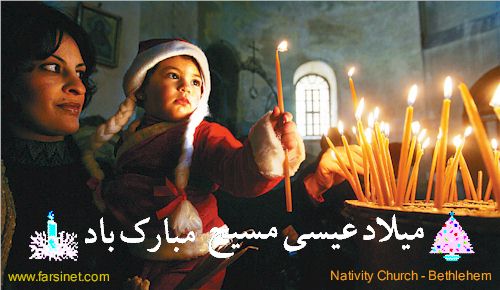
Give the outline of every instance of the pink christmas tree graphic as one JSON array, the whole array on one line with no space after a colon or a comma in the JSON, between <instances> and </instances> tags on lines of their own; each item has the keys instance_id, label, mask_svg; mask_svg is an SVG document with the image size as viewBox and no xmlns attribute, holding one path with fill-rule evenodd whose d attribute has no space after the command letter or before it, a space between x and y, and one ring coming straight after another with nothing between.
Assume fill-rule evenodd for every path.
<instances>
[{"instance_id":1,"label":"pink christmas tree graphic","mask_svg":"<svg viewBox=\"0 0 500 290\"><path fill-rule=\"evenodd\" d=\"M473 248L471 244L468 236L459 223L454 217L454 212L450 212L450 217L445 223L442 228L438 233L435 238L434 243L431 249L430 254L446 254L443 258L447 261L456 261L460 258L460 254L470 254L474 253Z\"/></svg>"}]
</instances>

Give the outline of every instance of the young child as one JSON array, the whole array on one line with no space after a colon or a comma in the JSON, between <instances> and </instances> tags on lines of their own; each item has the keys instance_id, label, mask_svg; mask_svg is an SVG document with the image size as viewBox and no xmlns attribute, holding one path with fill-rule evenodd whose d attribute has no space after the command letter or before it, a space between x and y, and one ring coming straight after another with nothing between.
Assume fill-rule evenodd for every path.
<instances>
[{"instance_id":1,"label":"young child","mask_svg":"<svg viewBox=\"0 0 500 290\"><path fill-rule=\"evenodd\" d=\"M152 289L173 289L198 262L197 258L207 253L212 227L223 227L224 223L218 215L217 201L212 193L219 187L239 197L253 197L266 193L282 180L283 174L284 148L289 150L290 171L293 176L305 156L303 141L297 132L290 113L279 112L277 107L262 117L251 129L247 140L242 144L225 127L202 120L209 112L210 74L206 56L198 47L183 40L169 40L155 39L139 43L139 52L124 78L124 88L127 98L116 115L99 128L92 145L94 149L120 131L132 114L136 102L144 108L146 114L139 121L132 124L118 149L116 165L117 175L114 180L107 183L103 196L107 207L124 227L137 235L134 226L140 220L151 216L150 222L141 227L146 233L145 243L129 244L132 255L145 260L140 279L149 280ZM166 244L164 222L167 217L171 236L184 236L190 231L196 232L196 241L183 244ZM219 289L225 276L222 270L206 284L207 289ZM85 158L95 177L102 179L103 175L92 163L92 151L88 151ZM156 246L158 233L163 241L159 249L153 253L146 251Z\"/></svg>"}]
</instances>

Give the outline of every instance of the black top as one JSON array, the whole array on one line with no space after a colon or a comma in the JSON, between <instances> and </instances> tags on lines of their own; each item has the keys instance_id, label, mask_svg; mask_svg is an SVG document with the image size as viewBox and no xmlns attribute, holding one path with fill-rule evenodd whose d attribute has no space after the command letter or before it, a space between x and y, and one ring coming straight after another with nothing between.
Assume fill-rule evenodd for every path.
<instances>
[{"instance_id":1,"label":"black top","mask_svg":"<svg viewBox=\"0 0 500 290\"><path fill-rule=\"evenodd\" d=\"M9 282L7 275L15 273L25 274L42 272L46 274L54 273L75 274L81 273L110 274L112 280L124 278L112 274L116 258L120 253L111 253L107 250L109 246L104 244L100 238L99 219L103 216L94 205L91 191L86 184L89 179L89 175L81 162L80 151L70 136L59 142L40 142L15 138L7 134L3 134L2 143L2 158L5 162L7 178L13 195L17 217L12 246L7 263L4 280L6 289L87 289L107 287L114 289L109 282L79 284L70 282L59 282L51 284L43 283ZM66 259L59 261L44 259L30 259L32 252L30 248L31 236L35 236L35 232L47 232L48 212L53 211L57 225L57 232L77 233L78 251L78 260ZM85 244L85 238L91 237L88 233L89 226L94 229L98 237L98 241L93 244ZM105 217L105 226L111 221ZM111 228L105 228L108 235ZM115 233L115 239L119 237L119 233ZM44 279L41 275L37 279Z\"/></svg>"}]
</instances>

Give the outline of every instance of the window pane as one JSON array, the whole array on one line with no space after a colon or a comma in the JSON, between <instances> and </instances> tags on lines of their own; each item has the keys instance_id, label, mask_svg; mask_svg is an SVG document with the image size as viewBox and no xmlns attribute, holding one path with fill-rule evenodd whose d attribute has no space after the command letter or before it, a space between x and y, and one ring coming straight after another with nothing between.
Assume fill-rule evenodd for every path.
<instances>
[{"instance_id":1,"label":"window pane","mask_svg":"<svg viewBox=\"0 0 500 290\"><path fill-rule=\"evenodd\" d=\"M297 89L296 92L296 102L300 102L304 101L305 97L304 94L304 90L301 90Z\"/></svg>"},{"instance_id":2,"label":"window pane","mask_svg":"<svg viewBox=\"0 0 500 290\"><path fill-rule=\"evenodd\" d=\"M330 105L329 84L324 78L318 75L313 74L302 77L297 83L296 88L296 121L299 132L305 136L321 136L330 126Z\"/></svg>"},{"instance_id":3,"label":"window pane","mask_svg":"<svg viewBox=\"0 0 500 290\"><path fill-rule=\"evenodd\" d=\"M321 135L320 128L319 124L315 124L314 127L314 135L318 136Z\"/></svg>"},{"instance_id":4,"label":"window pane","mask_svg":"<svg viewBox=\"0 0 500 290\"><path fill-rule=\"evenodd\" d=\"M313 92L315 93L313 97L313 111L315 112L319 112L320 108L320 102L318 93L320 93L316 90Z\"/></svg>"},{"instance_id":5,"label":"window pane","mask_svg":"<svg viewBox=\"0 0 500 290\"><path fill-rule=\"evenodd\" d=\"M307 124L307 136L313 136L314 134L312 127L312 126L311 124Z\"/></svg>"}]
</instances>

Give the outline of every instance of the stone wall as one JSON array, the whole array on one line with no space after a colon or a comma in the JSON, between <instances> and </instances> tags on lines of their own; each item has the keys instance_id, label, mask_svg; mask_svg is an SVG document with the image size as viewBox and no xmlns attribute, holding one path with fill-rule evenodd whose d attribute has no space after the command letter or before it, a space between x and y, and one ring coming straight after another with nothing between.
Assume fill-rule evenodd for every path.
<instances>
[{"instance_id":1,"label":"stone wall","mask_svg":"<svg viewBox=\"0 0 500 290\"><path fill-rule=\"evenodd\" d=\"M361 3L331 2L199 2L199 24L200 38L205 46L220 40L228 41L237 48L243 60L253 55L250 46L254 40L257 48L256 57L274 81L274 50L279 41L284 38L290 42L289 51L281 54L285 108L293 113L295 110L293 76L296 69L302 64L309 61L320 60L330 65L337 76L339 117L347 124L354 123L353 108L347 80L347 69L353 65L357 67L355 80L359 95L365 97L369 106L379 105L385 118L393 125L403 118L407 91L412 83L423 84L423 66L420 42L420 32L418 6L416 2L365 2ZM251 85L251 74L245 73L240 76L240 92L238 96L238 111L239 133L243 134L249 127L264 111L266 100L264 96L256 99L250 98L248 93ZM401 135L400 128L394 126L393 135L396 140ZM308 153L315 154L320 146L309 146Z\"/></svg>"},{"instance_id":2,"label":"stone wall","mask_svg":"<svg viewBox=\"0 0 500 290\"><path fill-rule=\"evenodd\" d=\"M136 53L138 41L153 38L181 37L193 41L204 49L218 43L224 43L234 51L234 55L242 62L252 57L254 45L256 59L271 82L270 88L262 78L247 71L240 72L236 102L236 135L245 135L250 127L274 102L272 95L275 80L274 61L275 47L282 38L289 41L289 51L281 54L285 106L288 111L295 113L293 74L302 63L319 60L331 66L337 76L338 116L348 127L354 122L353 109L346 73L350 65L357 68L354 78L359 95L366 98L369 107L381 106L382 118L391 123L391 141L399 141L401 137L401 126L409 86L415 82L421 87L415 106L415 115L429 130L432 137L436 135L441 107L443 78L447 75L471 85L486 71L500 63L500 4L495 2L208 2L84 2L97 7L101 3L101 9L122 17L122 30L118 68L110 68L99 65L95 78L100 88L85 115L100 114L108 118L115 111L122 98L121 79ZM462 129L462 103L456 91L453 98L450 124L460 124L451 128L450 135ZM75 16L78 2L48 2ZM318 141L308 142L308 154L314 155L319 151ZM251 98L251 87L257 88L257 97Z\"/></svg>"},{"instance_id":3,"label":"stone wall","mask_svg":"<svg viewBox=\"0 0 500 290\"><path fill-rule=\"evenodd\" d=\"M443 94L443 82L446 75L451 75L454 79L456 84L460 81L465 83L469 88L485 73L494 67L500 65L500 4L495 2L424 2L420 6L423 32L423 49L426 96L426 120L432 130L437 130L439 125L440 111ZM450 118L450 124L457 124L450 129L451 136L463 133L463 103L459 93L456 89L453 94Z\"/></svg>"}]
</instances>

